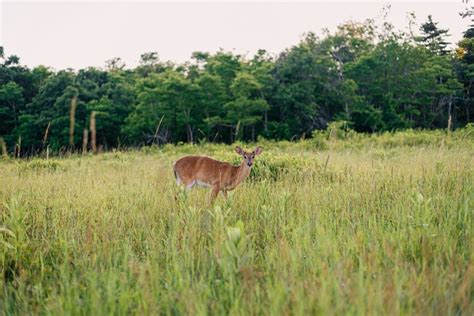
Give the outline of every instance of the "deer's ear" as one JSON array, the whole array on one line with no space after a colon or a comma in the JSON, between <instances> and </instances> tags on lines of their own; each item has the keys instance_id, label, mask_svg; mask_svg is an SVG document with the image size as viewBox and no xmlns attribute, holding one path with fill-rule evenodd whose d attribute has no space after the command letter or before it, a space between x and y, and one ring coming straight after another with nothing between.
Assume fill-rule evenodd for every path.
<instances>
[{"instance_id":1,"label":"deer's ear","mask_svg":"<svg viewBox=\"0 0 474 316\"><path fill-rule=\"evenodd\" d=\"M263 149L259 146L255 148L257 149L254 150L254 154L257 155L261 154L262 150Z\"/></svg>"},{"instance_id":2,"label":"deer's ear","mask_svg":"<svg viewBox=\"0 0 474 316\"><path fill-rule=\"evenodd\" d=\"M243 149L239 146L238 145L235 149L235 150L239 155L243 155L244 153Z\"/></svg>"}]
</instances>

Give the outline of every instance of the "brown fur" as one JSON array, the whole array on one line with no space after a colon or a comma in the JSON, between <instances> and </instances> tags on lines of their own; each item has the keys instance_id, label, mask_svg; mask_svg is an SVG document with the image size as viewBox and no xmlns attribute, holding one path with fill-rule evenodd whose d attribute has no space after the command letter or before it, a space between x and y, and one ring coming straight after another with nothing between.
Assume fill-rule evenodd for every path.
<instances>
[{"instance_id":1,"label":"brown fur","mask_svg":"<svg viewBox=\"0 0 474 316\"><path fill-rule=\"evenodd\" d=\"M183 183L189 189L196 185L211 186L211 202L213 202L220 191L227 197L227 192L234 189L249 176L254 157L262 152L260 146L252 152L245 152L238 146L236 150L244 159L240 165L236 166L207 157L203 156L188 156L181 158L174 163L173 167L177 183Z\"/></svg>"}]
</instances>

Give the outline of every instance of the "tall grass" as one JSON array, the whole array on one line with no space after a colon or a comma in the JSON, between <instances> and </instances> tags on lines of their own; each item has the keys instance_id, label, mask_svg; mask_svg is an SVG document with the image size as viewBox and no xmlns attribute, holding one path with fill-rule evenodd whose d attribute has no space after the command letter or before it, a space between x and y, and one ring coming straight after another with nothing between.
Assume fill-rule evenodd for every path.
<instances>
[{"instance_id":1,"label":"tall grass","mask_svg":"<svg viewBox=\"0 0 474 316\"><path fill-rule=\"evenodd\" d=\"M121 152L56 159L23 161L7 160L0 163L0 313L5 314L230 314L235 315L274 314L472 314L474 310L473 216L474 156L472 139L470 135L431 143L385 145L384 141L355 140L350 147L348 140L328 140L329 147L323 151L310 140L298 143L264 142L264 152L258 159L252 176L225 201L221 196L213 207L207 205L209 191L200 189L182 192L175 186L171 166L173 159L188 153L208 154L229 161L236 159L232 146L206 144L199 146L168 146L133 152Z\"/></svg>"}]
</instances>

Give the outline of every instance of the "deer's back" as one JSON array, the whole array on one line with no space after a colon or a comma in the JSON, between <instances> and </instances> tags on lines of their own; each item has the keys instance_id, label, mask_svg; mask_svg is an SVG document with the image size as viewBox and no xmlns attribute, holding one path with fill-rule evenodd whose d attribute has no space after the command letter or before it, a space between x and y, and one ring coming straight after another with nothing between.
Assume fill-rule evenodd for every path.
<instances>
[{"instance_id":1,"label":"deer's back","mask_svg":"<svg viewBox=\"0 0 474 316\"><path fill-rule=\"evenodd\" d=\"M197 180L206 183L210 185L214 185L218 183L227 183L232 176L233 170L235 167L228 163L219 161L205 156L187 156L177 160L174 165L174 169L181 179L185 181L185 182Z\"/></svg>"}]
</instances>

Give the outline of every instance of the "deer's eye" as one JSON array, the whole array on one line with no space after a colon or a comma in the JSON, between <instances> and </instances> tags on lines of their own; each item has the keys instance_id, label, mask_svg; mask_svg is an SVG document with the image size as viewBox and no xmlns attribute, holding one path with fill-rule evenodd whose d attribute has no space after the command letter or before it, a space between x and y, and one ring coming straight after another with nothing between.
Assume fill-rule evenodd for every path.
<instances>
[{"instance_id":1,"label":"deer's eye","mask_svg":"<svg viewBox=\"0 0 474 316\"><path fill-rule=\"evenodd\" d=\"M244 158L247 159L247 155L244 155Z\"/></svg>"}]
</instances>

